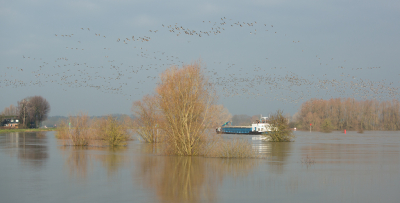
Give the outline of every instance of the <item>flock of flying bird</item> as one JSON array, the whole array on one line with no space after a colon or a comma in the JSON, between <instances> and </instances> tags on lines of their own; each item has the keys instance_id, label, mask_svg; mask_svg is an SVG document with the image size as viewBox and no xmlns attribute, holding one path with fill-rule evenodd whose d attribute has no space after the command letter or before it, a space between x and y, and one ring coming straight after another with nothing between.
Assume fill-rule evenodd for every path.
<instances>
[{"instance_id":1,"label":"flock of flying bird","mask_svg":"<svg viewBox=\"0 0 400 203\"><path fill-rule=\"evenodd\" d=\"M205 37L210 37L232 31L234 29L244 29L249 34L263 37L261 32L268 32L274 34L280 34L274 25L264 23L236 21L224 17L215 22L203 21L203 30L190 28L176 23L171 25L161 25L157 30L149 30L149 36L140 36L134 35L113 38L93 31L89 28L78 28L79 33L63 34L54 34L58 41L68 38L67 42L72 42L69 46L59 48L65 50L59 54L68 53L63 56L51 59L44 59L37 56L21 56L25 65L17 67L7 67L0 75L0 88L19 88L29 86L59 85L63 91L69 91L73 88L90 88L110 94L122 94L129 100L136 100L141 99L137 95L143 95L148 91L142 91L145 86L155 86L159 74L168 67L175 65L179 66L185 63L177 54L168 54L168 50L159 51L145 44L155 39L161 33L178 37L184 35L201 38L206 43ZM356 97L364 99L372 99L385 100L398 98L399 90L397 84L385 80L375 81L360 78L350 75L348 71L372 71L382 67L367 67L347 68L343 66L334 67L341 73L337 75L304 75L293 72L289 67L270 67L268 62L269 58L265 57L265 64L256 65L252 67L240 65L231 62L208 62L206 73L221 95L226 97L265 98L290 103L297 103L315 97L329 98L334 97ZM130 46L134 60L127 59L125 63L115 55L126 49L116 45L110 45L110 43L122 43ZM87 62L80 62L82 57L92 58L90 53L84 53L94 49L103 50L105 54L99 57L92 59ZM78 38L82 36L88 36L96 42L89 47L85 41L86 37ZM312 63L328 65L317 55ZM290 40L291 43L300 43L300 40ZM335 60L329 57L324 61ZM65 52L65 51L80 51L78 52Z\"/></svg>"}]
</instances>

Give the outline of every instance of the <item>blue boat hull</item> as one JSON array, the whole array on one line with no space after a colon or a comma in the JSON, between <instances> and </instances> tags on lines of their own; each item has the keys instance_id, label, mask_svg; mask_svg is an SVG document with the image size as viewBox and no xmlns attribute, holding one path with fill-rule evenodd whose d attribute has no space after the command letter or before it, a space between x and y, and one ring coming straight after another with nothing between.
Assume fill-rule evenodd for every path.
<instances>
[{"instance_id":1,"label":"blue boat hull","mask_svg":"<svg viewBox=\"0 0 400 203\"><path fill-rule=\"evenodd\" d=\"M254 131L253 132L251 127L249 128L235 128L229 127L231 128L221 128L219 131L217 128L217 133L220 134L262 134L262 132Z\"/></svg>"}]
</instances>

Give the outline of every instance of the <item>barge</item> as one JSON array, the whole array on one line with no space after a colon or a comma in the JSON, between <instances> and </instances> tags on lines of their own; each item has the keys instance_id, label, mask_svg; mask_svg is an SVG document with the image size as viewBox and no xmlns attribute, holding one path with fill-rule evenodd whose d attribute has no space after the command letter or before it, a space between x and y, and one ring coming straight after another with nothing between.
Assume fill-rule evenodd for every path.
<instances>
[{"instance_id":1,"label":"barge","mask_svg":"<svg viewBox=\"0 0 400 203\"><path fill-rule=\"evenodd\" d=\"M224 124L220 127L215 130L219 134L268 134L268 132L272 131L272 127L268 122L268 117L262 117L257 121L250 126L228 126L229 123L233 122L229 121Z\"/></svg>"}]
</instances>

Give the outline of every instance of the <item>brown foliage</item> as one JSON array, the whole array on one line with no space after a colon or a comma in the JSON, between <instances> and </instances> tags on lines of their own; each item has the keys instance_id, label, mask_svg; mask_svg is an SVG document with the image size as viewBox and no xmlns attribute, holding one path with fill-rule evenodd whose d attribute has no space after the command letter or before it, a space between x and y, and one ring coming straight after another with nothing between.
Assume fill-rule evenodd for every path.
<instances>
[{"instance_id":1,"label":"brown foliage","mask_svg":"<svg viewBox=\"0 0 400 203\"><path fill-rule=\"evenodd\" d=\"M158 135L158 130L159 126L158 126L161 122L161 117L158 105L157 97L148 95L145 95L141 101L137 101L133 103L132 111L137 118L134 122L134 129L145 142L159 142L161 141Z\"/></svg>"},{"instance_id":2,"label":"brown foliage","mask_svg":"<svg viewBox=\"0 0 400 203\"><path fill-rule=\"evenodd\" d=\"M69 137L72 141L71 145L78 146L87 146L89 143L89 141L92 137L91 128L90 130L89 122L89 118L87 114L85 113L79 113L77 116L73 117L70 116L69 120L70 120L72 126L73 126L69 131Z\"/></svg>"},{"instance_id":3,"label":"brown foliage","mask_svg":"<svg viewBox=\"0 0 400 203\"><path fill-rule=\"evenodd\" d=\"M15 107L15 106L11 104L9 107L5 107L5 110L4 108L3 112L0 113L0 115L5 116L14 116L18 115L17 107Z\"/></svg>"},{"instance_id":4,"label":"brown foliage","mask_svg":"<svg viewBox=\"0 0 400 203\"><path fill-rule=\"evenodd\" d=\"M88 146L90 141L92 145L97 141L94 140L100 140L105 144L110 146L125 145L130 136L128 131L131 124L129 117L125 117L123 121L118 121L115 117L109 116L106 118L90 119L87 113L79 113L75 116L70 116L68 120L63 120L59 122L56 131L56 137L59 139L70 139L71 141L70 145L79 146ZM71 125L70 127L69 122Z\"/></svg>"},{"instance_id":5,"label":"brown foliage","mask_svg":"<svg viewBox=\"0 0 400 203\"><path fill-rule=\"evenodd\" d=\"M61 139L69 139L69 132L68 121L64 120L61 120L58 124L58 126L56 130L56 135L55 133L56 138Z\"/></svg>"},{"instance_id":6,"label":"brown foliage","mask_svg":"<svg viewBox=\"0 0 400 203\"><path fill-rule=\"evenodd\" d=\"M160 126L165 135L167 146L167 153L178 155L199 155L206 144L206 139L205 130L210 126L212 118L219 113L211 106L215 105L216 97L213 87L208 83L208 79L204 76L199 63L194 63L190 65L184 65L180 70L176 67L172 67L163 72L160 77L161 81L156 90L157 96L159 101L158 104L164 119Z\"/></svg>"},{"instance_id":7,"label":"brown foliage","mask_svg":"<svg viewBox=\"0 0 400 203\"><path fill-rule=\"evenodd\" d=\"M222 105L214 105L210 108L212 108L211 112L218 112L220 113L216 114L211 118L210 123L211 123L210 127L214 128L219 127L223 124L227 122L227 121L231 121L232 117L232 116L227 108L226 108Z\"/></svg>"},{"instance_id":8,"label":"brown foliage","mask_svg":"<svg viewBox=\"0 0 400 203\"><path fill-rule=\"evenodd\" d=\"M133 102L132 112L136 115L135 126L136 132L147 142L165 142L166 146L165 154L182 155L200 155L204 150L211 136L206 130L214 125L224 122L231 117L228 111L221 105L215 105L217 99L214 88L208 81L201 68L200 63L196 62L189 65L184 65L180 68L174 66L169 68L160 75L160 82L156 88L155 95L151 96L147 95L140 101Z\"/></svg>"},{"instance_id":9,"label":"brown foliage","mask_svg":"<svg viewBox=\"0 0 400 203\"><path fill-rule=\"evenodd\" d=\"M141 101L134 102L132 110L136 116L135 125L136 132L147 142L164 142L164 153L170 155L189 156L200 155L216 157L253 157L253 151L250 144L240 140L226 141L222 141L216 136L214 131L208 129L221 125L232 118L228 110L221 105L216 105L217 98L214 87L209 83L201 68L200 63L196 62L189 65L183 65L181 69L174 66L168 69L160 75L160 82L156 88L155 96L146 95Z\"/></svg>"}]
</instances>

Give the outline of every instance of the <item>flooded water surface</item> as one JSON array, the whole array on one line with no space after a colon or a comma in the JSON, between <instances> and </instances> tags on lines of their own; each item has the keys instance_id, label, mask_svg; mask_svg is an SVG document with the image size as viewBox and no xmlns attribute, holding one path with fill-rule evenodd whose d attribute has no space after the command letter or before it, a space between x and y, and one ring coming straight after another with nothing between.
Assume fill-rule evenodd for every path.
<instances>
[{"instance_id":1,"label":"flooded water surface","mask_svg":"<svg viewBox=\"0 0 400 203\"><path fill-rule=\"evenodd\" d=\"M296 132L296 142L284 143L270 143L259 140L257 136L242 136L236 135L224 136L224 140L236 137L247 139L264 158L260 159L229 159L194 157L155 156L160 147L156 145L131 140L125 148L114 149L95 147L76 147L66 146L54 137L54 132L17 133L0 134L0 202L165 202L336 202L400 202L400 132L374 132L359 134L355 132L341 133Z\"/></svg>"}]
</instances>

